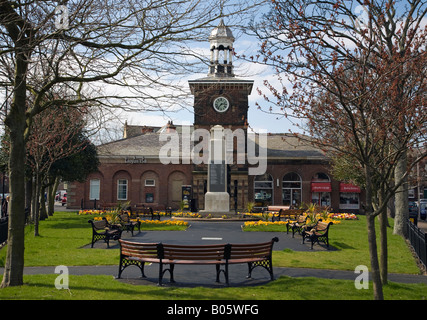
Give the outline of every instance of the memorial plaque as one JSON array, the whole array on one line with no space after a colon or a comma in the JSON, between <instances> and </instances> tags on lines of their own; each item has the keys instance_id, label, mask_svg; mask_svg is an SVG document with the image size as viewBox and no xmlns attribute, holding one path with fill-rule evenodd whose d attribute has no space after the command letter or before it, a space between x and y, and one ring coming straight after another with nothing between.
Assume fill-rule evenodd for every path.
<instances>
[{"instance_id":1,"label":"memorial plaque","mask_svg":"<svg viewBox=\"0 0 427 320\"><path fill-rule=\"evenodd\" d=\"M220 164L216 164L212 163L210 164L209 165L209 191L212 192L226 192L226 168L225 163Z\"/></svg>"}]
</instances>

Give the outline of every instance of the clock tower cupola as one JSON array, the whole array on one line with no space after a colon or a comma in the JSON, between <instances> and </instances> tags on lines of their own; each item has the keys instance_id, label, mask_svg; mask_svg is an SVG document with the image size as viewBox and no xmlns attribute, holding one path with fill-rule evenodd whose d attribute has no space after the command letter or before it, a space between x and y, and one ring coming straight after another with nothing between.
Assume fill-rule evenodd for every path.
<instances>
[{"instance_id":1,"label":"clock tower cupola","mask_svg":"<svg viewBox=\"0 0 427 320\"><path fill-rule=\"evenodd\" d=\"M248 98L252 90L253 84L253 80L248 80L240 79L235 76L233 63L234 45L235 39L229 27L225 25L221 18L219 25L212 30L209 37L210 49L210 55L209 72L205 78L189 81L191 92L194 96L194 128L204 128L209 130L216 125L220 125L226 128L234 129L241 128L246 129L248 122L247 118L249 105L248 104Z\"/></svg>"},{"instance_id":2,"label":"clock tower cupola","mask_svg":"<svg viewBox=\"0 0 427 320\"><path fill-rule=\"evenodd\" d=\"M213 29L209 38L211 55L210 60L209 76L216 77L234 77L232 60L233 58L233 44L235 39L230 29L226 27L222 19L217 27Z\"/></svg>"}]
</instances>

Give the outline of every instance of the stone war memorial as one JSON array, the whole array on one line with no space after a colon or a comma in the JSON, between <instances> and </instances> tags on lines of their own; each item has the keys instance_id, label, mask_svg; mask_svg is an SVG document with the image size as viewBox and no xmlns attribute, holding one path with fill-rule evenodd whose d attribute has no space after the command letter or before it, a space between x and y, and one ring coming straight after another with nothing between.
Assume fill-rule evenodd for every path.
<instances>
[{"instance_id":1,"label":"stone war memorial","mask_svg":"<svg viewBox=\"0 0 427 320\"><path fill-rule=\"evenodd\" d=\"M227 189L227 170L225 158L225 138L223 132L223 126L217 125L211 129L211 134L208 169L208 189L205 195L205 209L201 212L210 214L223 213L230 213L230 198Z\"/></svg>"}]
</instances>

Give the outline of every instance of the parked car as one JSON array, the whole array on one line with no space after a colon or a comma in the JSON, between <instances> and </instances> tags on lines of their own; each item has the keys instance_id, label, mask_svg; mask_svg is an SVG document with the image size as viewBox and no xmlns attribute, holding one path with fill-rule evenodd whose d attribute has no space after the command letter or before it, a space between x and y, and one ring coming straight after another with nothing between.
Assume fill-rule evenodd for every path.
<instances>
[{"instance_id":1,"label":"parked car","mask_svg":"<svg viewBox=\"0 0 427 320\"><path fill-rule=\"evenodd\" d=\"M421 201L420 204L420 219L425 220L426 220L427 212L427 201Z\"/></svg>"},{"instance_id":2,"label":"parked car","mask_svg":"<svg viewBox=\"0 0 427 320\"><path fill-rule=\"evenodd\" d=\"M63 196L61 202L63 207L67 202L67 195L66 192Z\"/></svg>"}]
</instances>

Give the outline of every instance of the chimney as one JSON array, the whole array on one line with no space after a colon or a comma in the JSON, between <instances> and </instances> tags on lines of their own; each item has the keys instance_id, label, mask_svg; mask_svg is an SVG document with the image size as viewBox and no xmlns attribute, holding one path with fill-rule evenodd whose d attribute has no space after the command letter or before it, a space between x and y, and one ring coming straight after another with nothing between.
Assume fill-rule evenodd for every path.
<instances>
[{"instance_id":1,"label":"chimney","mask_svg":"<svg viewBox=\"0 0 427 320\"><path fill-rule=\"evenodd\" d=\"M128 128L127 120L125 120L123 135L123 138L126 139L128 134L127 133L127 126Z\"/></svg>"},{"instance_id":2,"label":"chimney","mask_svg":"<svg viewBox=\"0 0 427 320\"><path fill-rule=\"evenodd\" d=\"M172 121L168 121L167 127L166 128L166 132L169 133L176 131L176 127L173 123Z\"/></svg>"}]
</instances>

